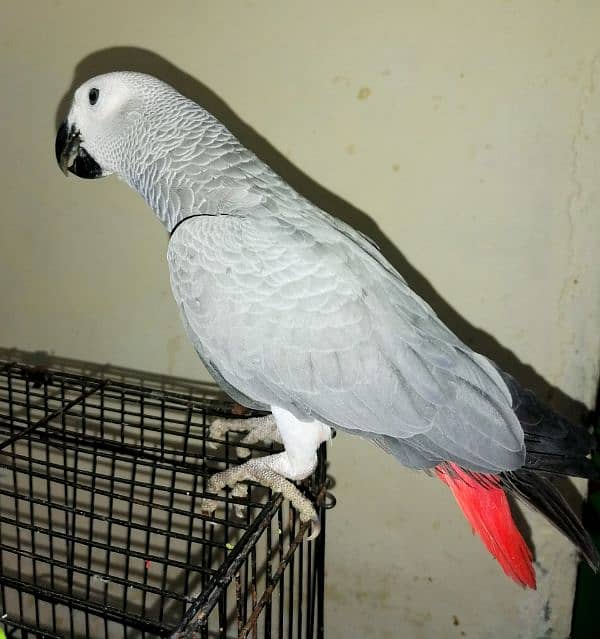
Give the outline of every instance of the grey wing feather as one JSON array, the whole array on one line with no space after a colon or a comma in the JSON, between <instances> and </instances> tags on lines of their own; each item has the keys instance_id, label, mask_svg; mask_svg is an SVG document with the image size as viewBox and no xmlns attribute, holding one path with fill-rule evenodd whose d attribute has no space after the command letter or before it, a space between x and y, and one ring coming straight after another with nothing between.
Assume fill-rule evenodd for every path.
<instances>
[{"instance_id":1,"label":"grey wing feather","mask_svg":"<svg viewBox=\"0 0 600 639\"><path fill-rule=\"evenodd\" d=\"M196 349L226 390L244 404L261 407L278 405L304 417L310 415L332 425L361 434L393 453L409 466L426 468L448 459L475 470L498 471L522 466L524 454L523 432L511 408L511 395L493 365L464 345L440 321L428 305L415 295L369 239L308 203L281 182L267 194L254 186L239 188L225 181L218 195L198 201L193 212L204 211L208 214L184 221L170 240L168 256L173 291Z\"/></svg>"},{"instance_id":2,"label":"grey wing feather","mask_svg":"<svg viewBox=\"0 0 600 639\"><path fill-rule=\"evenodd\" d=\"M242 405L255 410L266 411L270 410L269 404L263 404L255 401L242 393L225 379L207 353L206 353L196 335L190 327L184 307L180 307L180 312L185 329L192 342L197 353L207 370L223 391L232 399Z\"/></svg>"}]
</instances>

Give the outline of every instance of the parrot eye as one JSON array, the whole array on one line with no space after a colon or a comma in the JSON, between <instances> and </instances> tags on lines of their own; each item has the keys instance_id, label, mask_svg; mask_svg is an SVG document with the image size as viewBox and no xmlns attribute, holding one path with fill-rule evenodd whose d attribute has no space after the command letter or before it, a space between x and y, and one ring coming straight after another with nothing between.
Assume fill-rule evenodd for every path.
<instances>
[{"instance_id":1,"label":"parrot eye","mask_svg":"<svg viewBox=\"0 0 600 639\"><path fill-rule=\"evenodd\" d=\"M97 88L94 88L90 89L89 94L88 96L90 105L95 105L98 99L99 95L99 91Z\"/></svg>"}]
</instances>

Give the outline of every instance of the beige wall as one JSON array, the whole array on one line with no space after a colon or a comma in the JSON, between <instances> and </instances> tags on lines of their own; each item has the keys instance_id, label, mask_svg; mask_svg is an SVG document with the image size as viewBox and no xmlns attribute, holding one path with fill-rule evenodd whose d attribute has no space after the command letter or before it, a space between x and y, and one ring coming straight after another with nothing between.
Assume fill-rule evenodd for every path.
<instances>
[{"instance_id":1,"label":"beige wall","mask_svg":"<svg viewBox=\"0 0 600 639\"><path fill-rule=\"evenodd\" d=\"M183 333L169 290L163 229L137 196L113 178L90 183L61 177L52 156L57 106L74 80L115 67L154 71L207 103L306 194L376 238L410 282L463 338L545 394L552 385L590 405L599 372L600 269L594 254L600 232L598 161L600 129L600 4L576 2L286 2L55 2L3 2L0 32L1 191L2 195L0 346L50 350L60 355L194 377L206 376ZM565 637L568 633L574 565L571 547L538 518L530 517L539 564L539 592L524 592L505 577L470 532L445 488L433 479L407 471L362 441L340 436L331 445L338 504L328 527L328 637ZM260 139L230 113L219 98L269 142Z\"/></svg>"}]
</instances>

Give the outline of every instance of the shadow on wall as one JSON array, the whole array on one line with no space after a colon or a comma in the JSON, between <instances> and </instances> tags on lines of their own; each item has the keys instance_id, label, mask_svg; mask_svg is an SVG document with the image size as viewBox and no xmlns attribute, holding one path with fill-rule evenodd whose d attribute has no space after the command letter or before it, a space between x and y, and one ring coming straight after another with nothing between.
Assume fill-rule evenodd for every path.
<instances>
[{"instance_id":1,"label":"shadow on wall","mask_svg":"<svg viewBox=\"0 0 600 639\"><path fill-rule=\"evenodd\" d=\"M74 90L84 81L98 74L119 70L128 70L148 73L158 77L175 87L178 91L200 104L222 121L243 143L272 168L300 193L326 211L354 227L373 239L385 256L404 277L413 290L430 304L444 323L460 338L473 349L487 356L567 417L579 422L589 420L587 408L547 382L530 366L524 364L511 352L490 335L472 325L457 313L436 291L433 287L406 259L369 216L316 182L296 167L268 142L236 115L227 104L205 85L153 52L135 47L114 47L95 52L84 58L76 67L71 85L60 102L56 115L57 128L67 112Z\"/></svg>"}]
</instances>

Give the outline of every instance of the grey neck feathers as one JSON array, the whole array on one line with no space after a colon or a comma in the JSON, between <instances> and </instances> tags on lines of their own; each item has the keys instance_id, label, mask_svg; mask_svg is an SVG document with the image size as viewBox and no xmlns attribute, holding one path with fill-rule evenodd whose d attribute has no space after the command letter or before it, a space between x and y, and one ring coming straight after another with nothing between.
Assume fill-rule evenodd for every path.
<instances>
[{"instance_id":1,"label":"grey neck feathers","mask_svg":"<svg viewBox=\"0 0 600 639\"><path fill-rule=\"evenodd\" d=\"M128 163L133 168L122 176L146 201L169 232L183 219L198 214L207 194L216 180L226 174L228 169L249 153L219 121L203 109L191 101L185 99L175 105L166 118L164 111L153 126L152 119L138 138L133 151L133 160Z\"/></svg>"}]
</instances>

